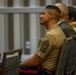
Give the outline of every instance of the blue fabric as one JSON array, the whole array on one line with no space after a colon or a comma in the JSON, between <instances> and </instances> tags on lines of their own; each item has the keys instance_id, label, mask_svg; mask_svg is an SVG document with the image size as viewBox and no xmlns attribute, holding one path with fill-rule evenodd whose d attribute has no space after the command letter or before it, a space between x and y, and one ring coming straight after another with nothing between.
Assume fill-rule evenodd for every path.
<instances>
[{"instance_id":1,"label":"blue fabric","mask_svg":"<svg viewBox=\"0 0 76 75\"><path fill-rule=\"evenodd\" d=\"M38 69L38 65L37 67L30 67L24 66L20 66L20 69L29 70L37 70Z\"/></svg>"},{"instance_id":2,"label":"blue fabric","mask_svg":"<svg viewBox=\"0 0 76 75\"><path fill-rule=\"evenodd\" d=\"M41 69L40 69L37 75L50 75L48 74Z\"/></svg>"}]
</instances>

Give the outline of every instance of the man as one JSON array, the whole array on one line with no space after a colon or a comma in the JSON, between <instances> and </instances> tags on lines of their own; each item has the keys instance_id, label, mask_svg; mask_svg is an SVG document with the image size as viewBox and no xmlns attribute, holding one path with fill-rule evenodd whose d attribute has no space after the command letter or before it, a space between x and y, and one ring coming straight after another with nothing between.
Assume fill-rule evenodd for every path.
<instances>
[{"instance_id":1,"label":"man","mask_svg":"<svg viewBox=\"0 0 76 75\"><path fill-rule=\"evenodd\" d=\"M65 4L61 3L56 3L55 6L56 6L60 9L61 13L59 21L59 23L58 23L60 27L63 31L66 36L67 37L71 36L75 34L76 34L74 30L66 21L68 17L68 12L69 14L68 8Z\"/></svg>"},{"instance_id":2,"label":"man","mask_svg":"<svg viewBox=\"0 0 76 75\"><path fill-rule=\"evenodd\" d=\"M43 37L42 38L40 42L37 50L34 55L26 60L19 65L24 66L28 66L29 68L29 69L34 67L35 69L35 66L39 66L37 65L41 66L41 67L38 72L39 73L35 75L54 75L55 71L57 67L57 63L59 54L60 48L63 43L64 39L66 38L65 35L61 29L57 24L58 21L60 16L60 11L57 7L52 5L48 5L48 7L47 5L41 14L40 17L40 24L44 26L46 26L44 27L48 30L47 31ZM29 74L31 75L31 73ZM32 75L34 75L33 73Z\"/></svg>"}]
</instances>

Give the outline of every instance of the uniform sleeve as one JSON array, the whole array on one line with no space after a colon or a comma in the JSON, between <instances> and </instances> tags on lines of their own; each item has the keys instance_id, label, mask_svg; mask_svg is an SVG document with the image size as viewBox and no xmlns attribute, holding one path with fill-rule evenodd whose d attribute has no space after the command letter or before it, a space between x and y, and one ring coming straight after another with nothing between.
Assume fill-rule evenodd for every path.
<instances>
[{"instance_id":1,"label":"uniform sleeve","mask_svg":"<svg viewBox=\"0 0 76 75\"><path fill-rule=\"evenodd\" d=\"M44 37L36 52L36 54L42 58L44 58L49 54L47 53L51 52L54 44L54 40L55 40L51 35L47 35L49 36Z\"/></svg>"}]
</instances>

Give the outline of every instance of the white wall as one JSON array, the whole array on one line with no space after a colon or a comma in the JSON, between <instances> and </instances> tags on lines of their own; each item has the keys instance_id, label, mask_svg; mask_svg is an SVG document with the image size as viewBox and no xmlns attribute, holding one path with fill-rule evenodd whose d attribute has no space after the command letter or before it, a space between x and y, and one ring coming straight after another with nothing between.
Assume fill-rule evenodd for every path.
<instances>
[{"instance_id":1,"label":"white wall","mask_svg":"<svg viewBox=\"0 0 76 75\"><path fill-rule=\"evenodd\" d=\"M13 31L14 35L14 49L19 48L23 48L24 51L25 42L24 44L24 33L25 35L23 28L24 30L24 25L23 20L24 22L23 16L24 18L23 14L19 14L22 13L29 13L30 14L30 18L29 21L30 23L29 24L30 28L29 26L30 32L29 30L30 34L29 33L30 36L30 42L31 48L30 53L32 54L36 51L38 43L38 40L40 36L40 27L38 22L39 18L38 16L40 15L36 13L39 12L41 12L43 8L44 7L39 7L39 0L29 0L29 7L25 7L25 8L20 5L24 3L21 3L24 1L22 0L13 0L14 8L8 8L10 9L7 8L3 9L5 8L1 8L2 7L3 7L8 4L4 4L7 3L7 0L6 1L6 3L5 0L0 0L0 44L0 52L2 52L8 49L8 43L9 39L8 38L8 32L7 34L8 30L8 28L7 17L8 19L7 15L3 14L6 13L14 13L13 24L14 22L14 33ZM45 3L45 5L50 4L54 4L55 2L55 0L46 0ZM68 0L62 0L62 2L68 5L71 4L71 0L70 1Z\"/></svg>"}]
</instances>

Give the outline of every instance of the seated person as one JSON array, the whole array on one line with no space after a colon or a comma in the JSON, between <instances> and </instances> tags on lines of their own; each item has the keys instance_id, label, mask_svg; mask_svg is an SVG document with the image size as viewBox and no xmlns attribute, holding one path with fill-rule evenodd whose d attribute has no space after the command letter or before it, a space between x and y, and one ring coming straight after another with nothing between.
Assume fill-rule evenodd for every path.
<instances>
[{"instance_id":1,"label":"seated person","mask_svg":"<svg viewBox=\"0 0 76 75\"><path fill-rule=\"evenodd\" d=\"M70 26L67 21L69 11L67 5L66 5L63 3L57 3L53 5L57 6L60 10L61 12L58 24L60 28L61 28L64 33L66 37L69 37L76 34L74 29L72 29L74 28Z\"/></svg>"},{"instance_id":2,"label":"seated person","mask_svg":"<svg viewBox=\"0 0 76 75\"><path fill-rule=\"evenodd\" d=\"M37 50L34 55L24 61L20 63L20 71L19 75L54 75L57 67L57 63L59 55L60 49L60 48L62 45L64 41L64 40L66 37L64 33L57 23L58 23L60 16L60 12L59 8L53 5L47 5L44 9L40 15L40 24L44 26L45 26L45 27L47 30L45 34L41 39L38 46Z\"/></svg>"},{"instance_id":3,"label":"seated person","mask_svg":"<svg viewBox=\"0 0 76 75\"><path fill-rule=\"evenodd\" d=\"M68 18L67 21L70 25L71 26L73 27L76 32L76 12L74 7L70 6L68 6L69 12Z\"/></svg>"}]
</instances>

